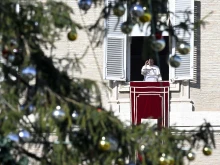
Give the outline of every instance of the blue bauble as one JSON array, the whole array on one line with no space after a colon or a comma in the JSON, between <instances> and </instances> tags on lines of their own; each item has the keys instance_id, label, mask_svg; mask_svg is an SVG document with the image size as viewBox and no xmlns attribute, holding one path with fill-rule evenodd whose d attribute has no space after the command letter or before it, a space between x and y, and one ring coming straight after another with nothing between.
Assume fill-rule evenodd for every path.
<instances>
[{"instance_id":1,"label":"blue bauble","mask_svg":"<svg viewBox=\"0 0 220 165\"><path fill-rule=\"evenodd\" d=\"M78 5L80 9L85 11L89 10L92 4L92 0L80 0L78 3Z\"/></svg>"},{"instance_id":2,"label":"blue bauble","mask_svg":"<svg viewBox=\"0 0 220 165\"><path fill-rule=\"evenodd\" d=\"M134 4L136 5L132 5L130 9L131 14L136 17L140 17L140 16L144 15L144 10L142 6L138 4Z\"/></svg>"}]
</instances>

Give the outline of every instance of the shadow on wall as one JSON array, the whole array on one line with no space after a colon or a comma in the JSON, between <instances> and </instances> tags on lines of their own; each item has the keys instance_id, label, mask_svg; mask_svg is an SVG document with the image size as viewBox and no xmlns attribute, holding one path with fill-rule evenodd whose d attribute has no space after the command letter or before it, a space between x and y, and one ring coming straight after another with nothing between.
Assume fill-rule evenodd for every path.
<instances>
[{"instance_id":1,"label":"shadow on wall","mask_svg":"<svg viewBox=\"0 0 220 165\"><path fill-rule=\"evenodd\" d=\"M193 80L190 81L190 87L192 88L196 88L200 89L201 77L200 73L201 69L201 52L200 48L201 37L200 39L201 33L201 27L199 27L194 30L194 60L193 58L194 67ZM201 19L201 2L199 1L195 1L194 4L194 22L195 22Z\"/></svg>"}]
</instances>

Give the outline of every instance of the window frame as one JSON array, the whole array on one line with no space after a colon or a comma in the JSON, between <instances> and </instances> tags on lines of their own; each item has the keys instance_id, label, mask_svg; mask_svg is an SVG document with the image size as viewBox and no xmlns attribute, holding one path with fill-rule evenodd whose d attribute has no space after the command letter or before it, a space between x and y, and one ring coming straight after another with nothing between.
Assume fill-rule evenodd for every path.
<instances>
[{"instance_id":1,"label":"window frame","mask_svg":"<svg viewBox=\"0 0 220 165\"><path fill-rule=\"evenodd\" d=\"M125 78L122 80L121 78L120 80L114 79L108 79L109 80L122 81L126 82L126 84L129 84L130 80L130 75L131 67L130 63L131 61L130 48L130 44L131 40L129 38L132 36L149 36L149 34L147 35L143 34L143 33L140 35L140 32L136 32L139 34L135 35L135 34L134 30L132 33L125 38L126 41L124 45L125 46L124 50L124 58ZM192 46L190 54L190 76L184 77L176 77L175 72L175 68L169 66L169 81L172 82L173 82L181 80L188 80L193 79L193 61L194 47L193 49L194 42L193 37L191 37L190 43ZM107 79L106 76L106 59L107 55L106 51L107 51L106 37L104 41L104 54L105 52L103 67L104 79ZM175 4L177 0L169 0L169 9L171 12L175 12ZM171 43L171 51L170 55L171 57L173 53L174 55L176 51L175 46L175 42ZM174 15L173 17L171 14L170 20L171 22L175 21ZM169 36L169 35L166 31L165 33L164 31L163 36ZM194 4L194 0L190 0L192 4ZM192 19L194 19L194 17L192 14ZM117 36L111 35L114 37L116 37ZM105 24L105 29L106 27L106 22ZM123 21L125 21L124 18ZM193 34L191 35L194 36ZM185 0L181 0L183 1ZM126 86L128 85L124 85ZM107 3L107 0L106 1ZM193 6L194 8L194 5ZM137 31L137 28L136 29Z\"/></svg>"}]
</instances>

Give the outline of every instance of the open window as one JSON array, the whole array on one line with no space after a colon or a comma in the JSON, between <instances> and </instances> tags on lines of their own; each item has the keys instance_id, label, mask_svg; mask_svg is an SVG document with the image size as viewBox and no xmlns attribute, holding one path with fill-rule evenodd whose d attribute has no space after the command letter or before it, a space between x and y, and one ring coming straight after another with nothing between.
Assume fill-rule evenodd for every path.
<instances>
[{"instance_id":1,"label":"open window","mask_svg":"<svg viewBox=\"0 0 220 165\"><path fill-rule=\"evenodd\" d=\"M122 81L142 81L143 77L140 73L141 68L146 60L142 57L143 45L145 39L147 38L148 32L144 33L139 31L138 30L137 26L134 27L132 32L129 36L122 33L120 29L120 24L125 21L127 16L125 15L121 17L117 27L115 29L115 24L117 26L118 18L112 14L106 22L106 26L108 31L107 35L105 39L104 52L104 64L103 68L104 72L104 79ZM176 51L175 46L175 42L171 42L169 36L164 36L166 43L166 47L162 52L158 52L159 56L159 60L155 60L156 64L160 67L160 69L163 81L172 80L188 80L193 79L193 72L194 36L192 31L190 35L184 35L180 31L179 35L184 41L188 42L191 46L191 52L187 55L181 55ZM175 25L186 19L183 15L183 11L187 10L194 11L194 1L190 0L170 0L169 7L171 12L175 13L176 16L170 17L170 24ZM167 63L168 57L175 54L180 56L182 60L181 66L178 68L174 68L170 67ZM115 0L107 0L107 3L112 2ZM191 20L193 23L193 14L191 14ZM172 51L169 51L169 46L172 46Z\"/></svg>"},{"instance_id":2,"label":"open window","mask_svg":"<svg viewBox=\"0 0 220 165\"><path fill-rule=\"evenodd\" d=\"M148 38L147 36L132 36L134 37L130 37L130 81L143 81L143 75L141 75L141 69L145 62L149 56L148 56L146 51L148 50L147 44ZM160 69L161 74L162 78L162 81L169 81L169 67L168 63L169 53L169 37L167 36L165 36L163 37L166 42L166 46L162 51L158 52L158 59L154 59L154 64L158 66Z\"/></svg>"}]
</instances>

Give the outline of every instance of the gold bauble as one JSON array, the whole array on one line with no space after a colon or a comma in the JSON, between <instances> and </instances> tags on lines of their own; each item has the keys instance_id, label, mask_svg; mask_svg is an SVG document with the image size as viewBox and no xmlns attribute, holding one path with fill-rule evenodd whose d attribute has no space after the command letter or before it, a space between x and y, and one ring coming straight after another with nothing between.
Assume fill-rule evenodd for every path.
<instances>
[{"instance_id":1,"label":"gold bauble","mask_svg":"<svg viewBox=\"0 0 220 165\"><path fill-rule=\"evenodd\" d=\"M142 23L150 22L152 17L150 13L144 13L144 15L140 16L139 19Z\"/></svg>"},{"instance_id":2,"label":"gold bauble","mask_svg":"<svg viewBox=\"0 0 220 165\"><path fill-rule=\"evenodd\" d=\"M188 43L184 42L179 42L177 45L177 49L180 54L182 55L186 55L190 53L190 45Z\"/></svg>"},{"instance_id":3,"label":"gold bauble","mask_svg":"<svg viewBox=\"0 0 220 165\"><path fill-rule=\"evenodd\" d=\"M168 165L174 165L175 163L175 161L173 157L169 156L167 156L167 161Z\"/></svg>"},{"instance_id":4,"label":"gold bauble","mask_svg":"<svg viewBox=\"0 0 220 165\"><path fill-rule=\"evenodd\" d=\"M67 36L70 41L75 41L77 38L77 33L73 31L70 31Z\"/></svg>"},{"instance_id":5,"label":"gold bauble","mask_svg":"<svg viewBox=\"0 0 220 165\"><path fill-rule=\"evenodd\" d=\"M166 157L165 156L161 156L159 159L159 165L168 165L168 161Z\"/></svg>"},{"instance_id":6,"label":"gold bauble","mask_svg":"<svg viewBox=\"0 0 220 165\"><path fill-rule=\"evenodd\" d=\"M111 147L111 145L109 141L107 141L105 137L102 137L102 139L99 143L99 149L103 151L109 151Z\"/></svg>"},{"instance_id":7,"label":"gold bauble","mask_svg":"<svg viewBox=\"0 0 220 165\"><path fill-rule=\"evenodd\" d=\"M116 165L125 165L125 163L123 159L121 158L117 158L116 163Z\"/></svg>"},{"instance_id":8,"label":"gold bauble","mask_svg":"<svg viewBox=\"0 0 220 165\"><path fill-rule=\"evenodd\" d=\"M209 146L205 146L203 149L203 154L207 156L211 155L212 153L212 148Z\"/></svg>"},{"instance_id":9,"label":"gold bauble","mask_svg":"<svg viewBox=\"0 0 220 165\"><path fill-rule=\"evenodd\" d=\"M187 158L190 162L191 161L195 160L195 153L190 151L190 152L187 153Z\"/></svg>"},{"instance_id":10,"label":"gold bauble","mask_svg":"<svg viewBox=\"0 0 220 165\"><path fill-rule=\"evenodd\" d=\"M120 16L124 15L126 9L125 8L123 4L116 4L113 9L114 16L115 15L118 17L122 17Z\"/></svg>"}]
</instances>

